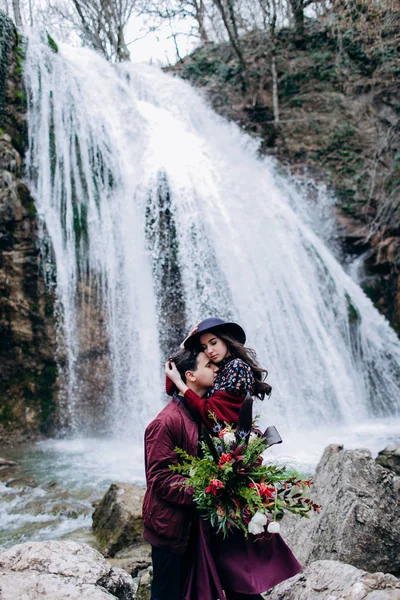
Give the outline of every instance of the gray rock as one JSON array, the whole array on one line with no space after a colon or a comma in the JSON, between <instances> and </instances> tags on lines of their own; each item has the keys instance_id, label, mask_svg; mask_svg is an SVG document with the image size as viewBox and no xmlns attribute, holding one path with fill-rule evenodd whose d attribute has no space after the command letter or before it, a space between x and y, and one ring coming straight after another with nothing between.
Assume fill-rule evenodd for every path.
<instances>
[{"instance_id":1,"label":"gray rock","mask_svg":"<svg viewBox=\"0 0 400 600\"><path fill-rule=\"evenodd\" d=\"M88 545L70 541L46 541L44 542L29 542L16 545L11 548L0 553L0 596L2 600L33 600L39 597L47 597L52 600L63 600L67 598L73 600L99 600L117 598L121 600L134 600L137 586L129 574L110 566L101 554Z\"/></svg>"},{"instance_id":2,"label":"gray rock","mask_svg":"<svg viewBox=\"0 0 400 600\"><path fill-rule=\"evenodd\" d=\"M395 473L400 476L400 444L394 444L387 447L379 453L376 459L376 463L383 467L391 470Z\"/></svg>"},{"instance_id":3,"label":"gray rock","mask_svg":"<svg viewBox=\"0 0 400 600\"><path fill-rule=\"evenodd\" d=\"M400 529L399 478L389 471L376 464L368 450L344 450L342 446L332 445L326 448L317 468L313 485L310 491L312 499L323 507L320 514L313 514L310 519L300 519L289 515L282 520L282 535L302 564L307 565L314 560L329 559L339 560L371 572L379 571L392 573L396 575L400 574Z\"/></svg>"},{"instance_id":4,"label":"gray rock","mask_svg":"<svg viewBox=\"0 0 400 600\"><path fill-rule=\"evenodd\" d=\"M108 558L108 562L114 567L122 568L123 570L128 572L133 578L137 577L139 573L151 566L152 561L151 556L151 546L146 543L140 543L118 552L113 558Z\"/></svg>"},{"instance_id":5,"label":"gray rock","mask_svg":"<svg viewBox=\"0 0 400 600\"><path fill-rule=\"evenodd\" d=\"M151 600L151 591L152 571L152 567L148 567L148 568L141 572L138 577L138 581L137 600Z\"/></svg>"},{"instance_id":6,"label":"gray rock","mask_svg":"<svg viewBox=\"0 0 400 600\"><path fill-rule=\"evenodd\" d=\"M143 530L142 509L142 505L145 489L137 485L118 483L113 483L96 508L93 515L93 530L99 543L100 549L105 556L113 556L120 550L143 541L142 534Z\"/></svg>"},{"instance_id":7,"label":"gray rock","mask_svg":"<svg viewBox=\"0 0 400 600\"><path fill-rule=\"evenodd\" d=\"M10 460L2 457L0 457L0 469L7 468L15 467L19 465L19 463L15 461Z\"/></svg>"},{"instance_id":8,"label":"gray rock","mask_svg":"<svg viewBox=\"0 0 400 600\"><path fill-rule=\"evenodd\" d=\"M121 568L113 567L107 576L103 579L98 581L97 584L102 586L112 594L120 600L131 600L132 598L136 598L137 585L129 574Z\"/></svg>"},{"instance_id":9,"label":"gray rock","mask_svg":"<svg viewBox=\"0 0 400 600\"><path fill-rule=\"evenodd\" d=\"M400 600L400 580L389 574L377 573L371 574L350 565L331 560L321 560L312 563L301 573L290 579L280 584L264 595L267 600Z\"/></svg>"}]
</instances>

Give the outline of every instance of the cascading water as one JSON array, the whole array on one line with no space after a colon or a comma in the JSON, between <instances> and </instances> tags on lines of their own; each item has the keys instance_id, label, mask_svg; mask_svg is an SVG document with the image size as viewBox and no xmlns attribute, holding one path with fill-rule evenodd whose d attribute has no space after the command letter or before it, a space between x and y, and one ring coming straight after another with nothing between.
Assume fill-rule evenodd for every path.
<instances>
[{"instance_id":1,"label":"cascading water","mask_svg":"<svg viewBox=\"0 0 400 600\"><path fill-rule=\"evenodd\" d=\"M328 442L340 442L347 446L366 445L374 451L399 438L399 409L400 373L400 341L355 282L346 274L325 243L333 238L331 200L323 191L315 207L291 180L280 177L272 160L257 158L257 142L215 115L199 95L185 83L148 66L128 65L112 66L91 51L61 46L58 55L32 36L29 43L25 65L25 78L29 100L29 149L25 173L43 223L43 246L50 236L55 256L59 330L59 355L65 422L74 438L40 442L30 449L15 449L9 457L21 461L21 476L33 475L38 486L32 490L7 488L1 483L0 545L73 535L90 541L92 502L100 498L112 480L143 482L142 436L145 425L163 406L163 378L160 366L166 355L201 317L215 315L236 319L244 326L261 363L269 367L273 398L257 405L262 421L277 424L285 443L273 451L287 455L303 469L312 470Z\"/></svg>"},{"instance_id":2,"label":"cascading water","mask_svg":"<svg viewBox=\"0 0 400 600\"><path fill-rule=\"evenodd\" d=\"M91 428L83 424L84 391L96 377L96 362L89 362L97 347L103 348L105 359L100 364L109 383L96 400L111 431L141 430L162 406L160 364L165 354L189 327L205 316L214 315L237 319L246 328L249 345L256 349L261 363L268 366L274 397L257 408L286 428L348 423L370 418L398 415L400 383L400 343L390 326L345 272L315 230L303 197L276 173L271 160L257 158L257 142L215 115L198 93L187 84L150 66L126 65L112 66L91 51L63 46L55 55L43 44L31 38L27 53L25 75L29 96L29 128L30 144L27 163L28 181L55 248L62 351L70 422L82 432ZM84 360L88 360L89 374L81 374Z\"/></svg>"}]
</instances>

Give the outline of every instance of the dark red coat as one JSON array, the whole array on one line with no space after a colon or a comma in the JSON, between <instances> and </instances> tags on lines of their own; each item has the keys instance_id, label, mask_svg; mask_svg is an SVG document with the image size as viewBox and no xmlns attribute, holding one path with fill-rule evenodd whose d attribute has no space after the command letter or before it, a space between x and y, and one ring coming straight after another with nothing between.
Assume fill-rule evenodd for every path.
<instances>
[{"instance_id":1,"label":"dark red coat","mask_svg":"<svg viewBox=\"0 0 400 600\"><path fill-rule=\"evenodd\" d=\"M185 406L175 395L170 402L147 427L145 433L145 464L147 487L143 503L144 537L146 541L155 546L168 548L178 554L183 554L187 547L191 525L195 510L190 490L180 488L179 483L184 481L185 477L177 473L172 472L168 467L172 464L177 464L176 447L182 448L192 455L197 455L198 447L198 426Z\"/></svg>"}]
</instances>

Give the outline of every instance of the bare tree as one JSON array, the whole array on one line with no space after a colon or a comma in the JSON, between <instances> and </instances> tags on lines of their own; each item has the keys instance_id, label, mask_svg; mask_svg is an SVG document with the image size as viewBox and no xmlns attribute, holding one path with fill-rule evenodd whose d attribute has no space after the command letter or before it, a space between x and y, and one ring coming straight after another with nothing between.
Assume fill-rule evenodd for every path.
<instances>
[{"instance_id":1,"label":"bare tree","mask_svg":"<svg viewBox=\"0 0 400 600\"><path fill-rule=\"evenodd\" d=\"M270 25L269 29L270 31L269 41L270 45L271 65L272 84L273 98L273 108L274 120L276 124L279 123L279 112L278 89L278 82L276 66L276 43L275 32L277 16L276 0L271 0L271 4Z\"/></svg>"},{"instance_id":2,"label":"bare tree","mask_svg":"<svg viewBox=\"0 0 400 600\"><path fill-rule=\"evenodd\" d=\"M293 15L294 21L295 33L300 40L304 37L304 12L305 8L312 4L313 4L314 0L290 0L290 4Z\"/></svg>"},{"instance_id":3,"label":"bare tree","mask_svg":"<svg viewBox=\"0 0 400 600\"><path fill-rule=\"evenodd\" d=\"M85 43L103 54L106 58L121 62L130 59L130 54L125 39L124 30L134 10L135 0L66 0L62 2L56 2L52 5L52 9L62 20L70 23L79 33Z\"/></svg>"},{"instance_id":4,"label":"bare tree","mask_svg":"<svg viewBox=\"0 0 400 600\"><path fill-rule=\"evenodd\" d=\"M231 45L237 56L244 75L246 77L247 68L240 42L238 31L234 5L236 0L213 0L213 2L217 8L220 14L230 41Z\"/></svg>"},{"instance_id":5,"label":"bare tree","mask_svg":"<svg viewBox=\"0 0 400 600\"><path fill-rule=\"evenodd\" d=\"M174 36L176 36L177 23L181 20L189 18L197 24L196 31L190 34L200 38L201 42L206 44L210 41L207 31L206 22L206 6L204 0L142 0L139 4L140 8L140 14L152 17L159 21L168 21L172 31L175 30Z\"/></svg>"}]
</instances>

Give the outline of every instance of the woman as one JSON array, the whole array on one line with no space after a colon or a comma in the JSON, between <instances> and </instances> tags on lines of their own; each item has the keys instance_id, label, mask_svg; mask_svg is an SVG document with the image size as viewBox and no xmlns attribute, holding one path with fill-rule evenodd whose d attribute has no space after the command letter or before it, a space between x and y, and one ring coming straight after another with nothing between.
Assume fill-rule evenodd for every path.
<instances>
[{"instance_id":1,"label":"woman","mask_svg":"<svg viewBox=\"0 0 400 600\"><path fill-rule=\"evenodd\" d=\"M228 600L262 600L261 593L301 571L301 566L283 540L280 535L266 533L246 540L240 530L225 539L214 533L208 523L200 519L197 551L185 598L189 600L213 600L213 590L219 589L221 584ZM219 318L209 318L200 322L184 341L182 345L187 349L203 351L219 368L215 381L206 398L202 399L186 386L173 363L167 362L166 373L174 385L167 385L167 391L171 392L175 385L183 395L191 411L199 415L206 427L211 429L215 422L208 417L211 411L218 420L237 425L240 408L247 393L262 399L271 393L271 387L264 381L267 372L258 365L254 351L245 348L246 334L237 323L227 323Z\"/></svg>"},{"instance_id":2,"label":"woman","mask_svg":"<svg viewBox=\"0 0 400 600\"><path fill-rule=\"evenodd\" d=\"M218 420L233 424L237 424L240 407L247 394L257 397L262 400L265 396L271 394L271 386L264 381L267 371L258 365L254 351L245 347L246 335L240 324L226 322L222 319L213 317L201 321L192 331L182 344L188 350L202 350L212 362L218 365L219 369L214 385L210 390L205 399L201 398L186 386L174 364L168 361L166 365L167 380L166 385L167 393L172 396L175 386L184 395L186 403L192 411L199 415L203 423L210 428L215 424L209 416L209 412L213 413Z\"/></svg>"}]
</instances>

